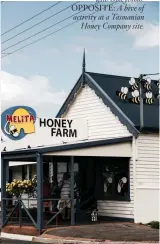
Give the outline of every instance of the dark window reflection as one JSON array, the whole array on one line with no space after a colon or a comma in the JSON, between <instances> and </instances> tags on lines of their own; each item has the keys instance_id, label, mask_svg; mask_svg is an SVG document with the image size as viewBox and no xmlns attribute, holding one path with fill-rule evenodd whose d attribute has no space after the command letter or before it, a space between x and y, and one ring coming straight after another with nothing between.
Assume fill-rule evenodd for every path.
<instances>
[{"instance_id":1,"label":"dark window reflection","mask_svg":"<svg viewBox=\"0 0 160 244\"><path fill-rule=\"evenodd\" d=\"M112 158L109 163L109 158L107 163L104 162L103 165L102 170L103 168L103 174L104 192L104 197L111 199L116 199L114 198L129 196L129 161L124 160L124 162L121 158L121 162L119 159L114 159Z\"/></svg>"}]
</instances>

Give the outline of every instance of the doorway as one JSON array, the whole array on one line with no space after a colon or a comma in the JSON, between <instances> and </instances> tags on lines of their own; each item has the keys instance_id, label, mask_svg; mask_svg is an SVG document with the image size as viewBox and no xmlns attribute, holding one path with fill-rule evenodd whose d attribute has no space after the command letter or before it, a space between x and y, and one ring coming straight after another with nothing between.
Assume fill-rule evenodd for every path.
<instances>
[{"instance_id":1,"label":"doorway","mask_svg":"<svg viewBox=\"0 0 160 244\"><path fill-rule=\"evenodd\" d=\"M79 187L79 196L77 199L76 216L76 220L79 221L84 221L88 220L88 217L89 217L90 220L90 216L88 216L88 214L90 212L94 209L97 208L97 204L95 191L96 179L96 162L94 158L92 157L82 157L78 160L79 162Z\"/></svg>"}]
</instances>

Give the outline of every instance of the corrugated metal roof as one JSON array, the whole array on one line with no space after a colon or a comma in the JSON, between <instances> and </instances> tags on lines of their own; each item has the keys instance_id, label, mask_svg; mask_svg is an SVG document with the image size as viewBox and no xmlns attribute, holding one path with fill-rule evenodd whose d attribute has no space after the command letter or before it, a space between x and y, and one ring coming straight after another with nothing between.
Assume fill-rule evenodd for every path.
<instances>
[{"instance_id":1,"label":"corrugated metal roof","mask_svg":"<svg viewBox=\"0 0 160 244\"><path fill-rule=\"evenodd\" d=\"M121 99L116 95L116 91L120 91L122 86L123 87L129 87L129 81L131 77L116 76L112 75L102 74L90 72L87 72L96 82L104 91L123 112L134 124L138 129L140 126L140 105L138 104L130 103L129 101L125 101ZM159 129L159 102L157 98L156 103L150 105L148 104L144 104L144 128L149 129ZM153 94L157 92L158 92L158 88L156 86L153 80L152 84L152 88Z\"/></svg>"}]
</instances>

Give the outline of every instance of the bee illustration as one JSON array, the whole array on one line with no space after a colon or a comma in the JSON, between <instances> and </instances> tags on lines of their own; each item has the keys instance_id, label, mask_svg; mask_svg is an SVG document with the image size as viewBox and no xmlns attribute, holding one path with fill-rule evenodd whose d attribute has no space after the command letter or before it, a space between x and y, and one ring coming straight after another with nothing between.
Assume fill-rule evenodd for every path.
<instances>
[{"instance_id":1,"label":"bee illustration","mask_svg":"<svg viewBox=\"0 0 160 244\"><path fill-rule=\"evenodd\" d=\"M109 177L105 180L104 185L104 191L106 194L110 185L111 183L112 185L112 177Z\"/></svg>"},{"instance_id":2,"label":"bee illustration","mask_svg":"<svg viewBox=\"0 0 160 244\"><path fill-rule=\"evenodd\" d=\"M152 87L151 86L151 79L152 78L148 77L144 79L143 78L142 83L144 88L148 91L150 91Z\"/></svg>"},{"instance_id":3,"label":"bee illustration","mask_svg":"<svg viewBox=\"0 0 160 244\"><path fill-rule=\"evenodd\" d=\"M118 96L123 100L125 100L127 98L128 88L126 87L121 87L121 92L117 91L116 92L117 97Z\"/></svg>"},{"instance_id":4,"label":"bee illustration","mask_svg":"<svg viewBox=\"0 0 160 244\"><path fill-rule=\"evenodd\" d=\"M154 102L154 101L152 97L152 92L146 92L146 96L145 103L148 104L153 104Z\"/></svg>"},{"instance_id":5,"label":"bee illustration","mask_svg":"<svg viewBox=\"0 0 160 244\"><path fill-rule=\"evenodd\" d=\"M159 99L160 99L160 90L158 94L156 94L156 98Z\"/></svg>"},{"instance_id":6,"label":"bee illustration","mask_svg":"<svg viewBox=\"0 0 160 244\"><path fill-rule=\"evenodd\" d=\"M9 129L9 133L14 137L18 137L19 135L18 131L14 125L12 125Z\"/></svg>"},{"instance_id":7,"label":"bee illustration","mask_svg":"<svg viewBox=\"0 0 160 244\"><path fill-rule=\"evenodd\" d=\"M139 91L138 90L134 90L131 94L132 94L132 98L129 99L130 102L138 104L139 103L140 103Z\"/></svg>"},{"instance_id":8,"label":"bee illustration","mask_svg":"<svg viewBox=\"0 0 160 244\"><path fill-rule=\"evenodd\" d=\"M135 80L136 79L132 78L129 80L129 84L131 85L131 90L133 91L138 89L138 85Z\"/></svg>"},{"instance_id":9,"label":"bee illustration","mask_svg":"<svg viewBox=\"0 0 160 244\"><path fill-rule=\"evenodd\" d=\"M117 188L118 193L121 193L122 189L123 191L124 186L127 182L127 178L125 177L123 177L123 178L119 180ZM126 195L126 194L125 193L125 195Z\"/></svg>"}]
</instances>

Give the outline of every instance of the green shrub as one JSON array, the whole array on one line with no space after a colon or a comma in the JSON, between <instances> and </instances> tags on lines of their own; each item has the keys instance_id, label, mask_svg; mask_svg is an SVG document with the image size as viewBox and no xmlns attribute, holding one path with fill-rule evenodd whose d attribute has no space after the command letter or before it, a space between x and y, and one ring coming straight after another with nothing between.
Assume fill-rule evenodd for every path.
<instances>
[{"instance_id":1,"label":"green shrub","mask_svg":"<svg viewBox=\"0 0 160 244\"><path fill-rule=\"evenodd\" d=\"M148 223L148 225L155 229L159 229L159 222L157 221L150 221L152 222Z\"/></svg>"}]
</instances>

